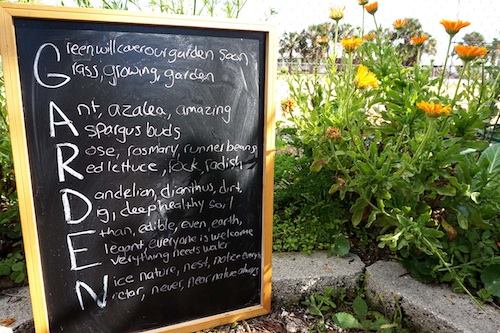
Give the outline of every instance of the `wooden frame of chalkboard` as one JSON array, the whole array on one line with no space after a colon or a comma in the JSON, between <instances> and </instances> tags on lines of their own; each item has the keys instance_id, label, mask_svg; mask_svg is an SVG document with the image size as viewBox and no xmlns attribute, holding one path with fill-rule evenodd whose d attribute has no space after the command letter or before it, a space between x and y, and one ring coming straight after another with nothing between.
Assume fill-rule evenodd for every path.
<instances>
[{"instance_id":1,"label":"wooden frame of chalkboard","mask_svg":"<svg viewBox=\"0 0 500 333\"><path fill-rule=\"evenodd\" d=\"M149 27L171 27L179 29L210 30L222 34L226 32L237 31L242 34L249 33L258 33L264 36L264 69L262 102L264 114L263 118L262 141L262 201L261 210L262 226L261 239L260 304L166 325L160 323L158 327L154 326L140 331L155 332L188 332L216 326L268 313L271 307L271 272L274 147L274 79L276 71L276 36L273 27L263 24L241 23L230 20L217 20L195 17L172 16L104 10L65 8L42 6L5 4L0 4L0 30L1 36L0 47L3 65L13 154L25 252L35 326L37 332L57 331L50 327L49 313L44 278L44 270L51 267L44 267L42 261L34 192L38 189L33 188L32 171L34 167L30 162L28 140L29 130L26 126L26 117L23 96L15 21L19 19L31 19L71 24L78 22L97 24L117 24L144 27L146 34Z\"/></svg>"}]
</instances>

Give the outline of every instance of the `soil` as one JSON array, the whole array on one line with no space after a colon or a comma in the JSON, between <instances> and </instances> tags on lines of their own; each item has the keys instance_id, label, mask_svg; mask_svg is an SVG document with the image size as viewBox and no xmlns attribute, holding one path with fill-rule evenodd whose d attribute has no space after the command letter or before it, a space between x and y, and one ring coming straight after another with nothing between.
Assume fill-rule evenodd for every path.
<instances>
[{"instance_id":1,"label":"soil","mask_svg":"<svg viewBox=\"0 0 500 333\"><path fill-rule=\"evenodd\" d=\"M387 248L380 248L375 242L371 241L367 242L363 242L358 238L354 237L350 237L351 245L350 253L351 252L358 255L362 262L367 266L368 266L380 260L393 260L397 258L397 256Z\"/></svg>"},{"instance_id":2,"label":"soil","mask_svg":"<svg viewBox=\"0 0 500 333\"><path fill-rule=\"evenodd\" d=\"M331 323L327 323L325 329L321 330L318 329L318 318L308 314L304 308L297 306L293 308L280 308L267 315L228 325L221 326L214 329L206 330L201 332L208 333L308 333L312 332L337 333L346 332L346 330L336 327ZM364 331L349 330L349 333L363 332Z\"/></svg>"}]
</instances>

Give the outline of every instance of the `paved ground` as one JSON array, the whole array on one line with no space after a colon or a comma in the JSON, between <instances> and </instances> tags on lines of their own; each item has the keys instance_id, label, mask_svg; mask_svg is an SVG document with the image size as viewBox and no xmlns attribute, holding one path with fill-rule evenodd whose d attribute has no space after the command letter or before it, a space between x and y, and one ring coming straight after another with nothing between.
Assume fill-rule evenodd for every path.
<instances>
[{"instance_id":1,"label":"paved ground","mask_svg":"<svg viewBox=\"0 0 500 333\"><path fill-rule=\"evenodd\" d=\"M294 305L303 297L326 287L340 287L354 291L362 281L362 274L365 273L365 284L368 300L383 312L389 312L395 309L401 310L407 323L417 332L464 333L500 333L500 311L490 306L477 307L467 296L454 293L446 286L427 285L417 282L408 275L401 265L395 262L380 261L366 268L357 255L351 255L345 258L329 257L324 253L315 253L309 256L301 253L275 253L273 259L273 314L206 331L211 333L280 332L296 333L309 331L314 327L315 319L305 313L304 308ZM15 332L32 332L31 308L27 288L5 290L0 298L0 333ZM343 332L339 328L329 327L328 333Z\"/></svg>"}]
</instances>

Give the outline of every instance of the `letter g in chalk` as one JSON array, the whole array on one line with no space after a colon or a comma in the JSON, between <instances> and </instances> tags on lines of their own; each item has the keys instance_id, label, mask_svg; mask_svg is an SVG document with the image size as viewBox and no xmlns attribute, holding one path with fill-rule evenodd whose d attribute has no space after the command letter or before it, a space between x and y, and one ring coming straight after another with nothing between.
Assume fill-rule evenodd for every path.
<instances>
[{"instance_id":1,"label":"letter g in chalk","mask_svg":"<svg viewBox=\"0 0 500 333\"><path fill-rule=\"evenodd\" d=\"M53 48L56 54L56 61L60 63L60 52L58 48L54 44L50 43L43 43L39 48L36 54L33 67L34 75L35 78L38 83L39 84L44 87L53 89L61 87L70 81L70 77L64 74L56 73L47 73L47 77L50 78L54 77L55 78L64 78L64 80L58 84L54 85L50 85L45 83L40 79L39 72L39 66L40 56L42 52L45 47L49 47Z\"/></svg>"}]
</instances>

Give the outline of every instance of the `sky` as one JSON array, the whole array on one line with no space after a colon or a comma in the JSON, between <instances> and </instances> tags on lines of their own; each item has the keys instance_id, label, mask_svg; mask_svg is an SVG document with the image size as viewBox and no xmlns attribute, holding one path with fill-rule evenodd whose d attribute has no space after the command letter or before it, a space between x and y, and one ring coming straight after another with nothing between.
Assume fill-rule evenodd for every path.
<instances>
[{"instance_id":1,"label":"sky","mask_svg":"<svg viewBox=\"0 0 500 333\"><path fill-rule=\"evenodd\" d=\"M437 40L437 52L435 56L422 58L422 63L428 63L433 59L435 64L440 64L444 61L448 40L448 36L439 22L442 19L459 19L471 22L471 26L465 28L454 37L454 42L459 42L466 33L474 31L480 32L485 38L488 43L495 37L500 39L500 0L378 0L379 8L376 14L378 24L384 27L390 27L395 19L411 17L419 19L425 31ZM328 18L329 8L335 6L346 7L343 22L356 26L361 26L362 9L358 4L358 0L246 0L246 4L241 12L240 19L253 22L264 21L275 24L280 35L287 31L300 31L309 25L332 21ZM200 4L203 0L163 0L166 4L170 1L176 2L183 1L188 12L190 12L194 1ZM365 15L365 32L374 28L373 18L369 15ZM34 0L39 3L58 5L62 0ZM148 7L149 0L135 0L140 3L142 8ZM269 17L271 7L278 13ZM69 5L77 0L63 0ZM216 0L219 4L223 5L226 0ZM100 4L100 0L89 0Z\"/></svg>"},{"instance_id":2,"label":"sky","mask_svg":"<svg viewBox=\"0 0 500 333\"><path fill-rule=\"evenodd\" d=\"M390 27L395 19L410 17L419 19L425 31L432 35L437 41L437 53L434 58L436 64L443 63L449 38L439 21L443 19L458 19L470 21L471 25L455 36L454 41L459 42L466 33L474 31L480 32L485 38L488 43L495 37L500 39L500 0L378 0L379 8L376 14L378 24L384 27ZM246 6L242 12L241 17L247 20L263 19L270 8L274 8L278 13L268 20L277 26L280 34L286 31L299 31L310 25L328 21L328 11L330 7L337 6L345 7L344 22L356 26L361 24L361 8L356 0L248 0ZM369 15L365 15L365 31L374 28L373 18ZM430 58L422 59L428 63Z\"/></svg>"}]
</instances>

